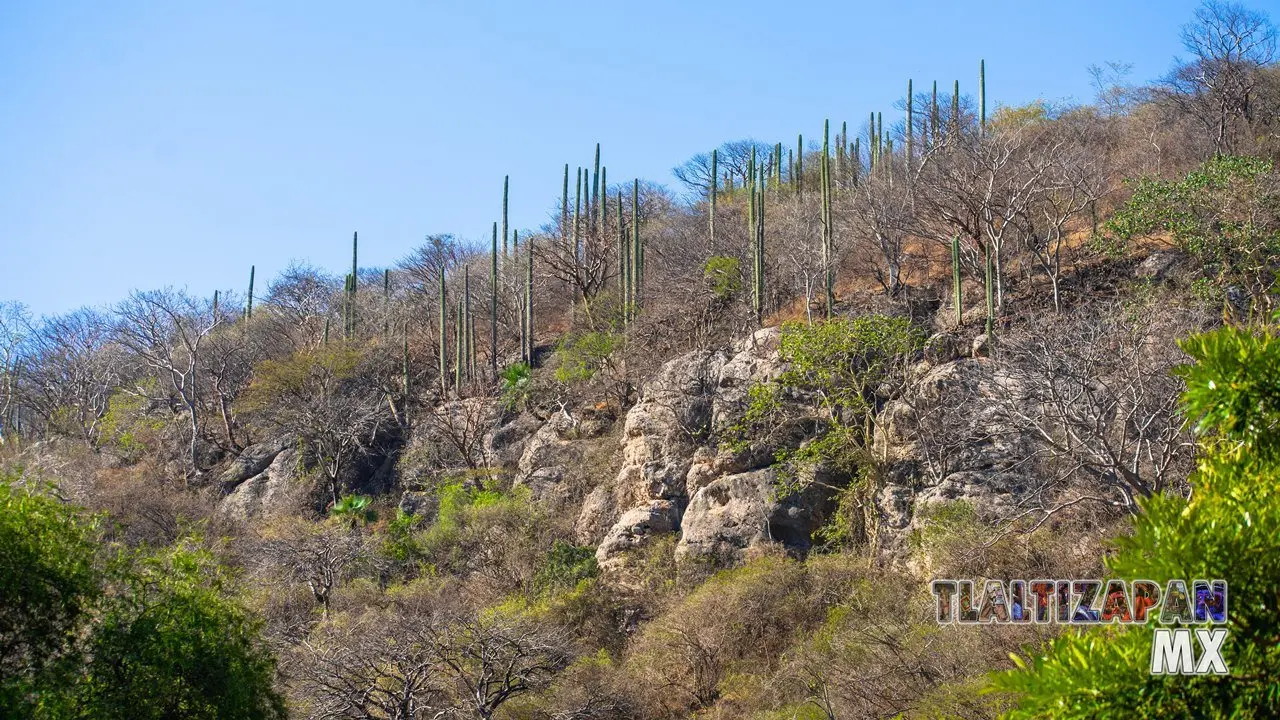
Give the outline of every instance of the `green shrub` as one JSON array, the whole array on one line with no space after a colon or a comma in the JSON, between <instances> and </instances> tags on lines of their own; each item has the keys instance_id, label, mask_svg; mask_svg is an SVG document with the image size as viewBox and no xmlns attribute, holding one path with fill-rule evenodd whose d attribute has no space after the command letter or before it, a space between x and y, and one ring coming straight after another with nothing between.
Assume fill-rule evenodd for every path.
<instances>
[{"instance_id":1,"label":"green shrub","mask_svg":"<svg viewBox=\"0 0 1280 720\"><path fill-rule=\"evenodd\" d=\"M711 256L704 265L703 275L716 299L723 301L731 299L741 290L742 282L739 258L727 256Z\"/></svg>"}]
</instances>

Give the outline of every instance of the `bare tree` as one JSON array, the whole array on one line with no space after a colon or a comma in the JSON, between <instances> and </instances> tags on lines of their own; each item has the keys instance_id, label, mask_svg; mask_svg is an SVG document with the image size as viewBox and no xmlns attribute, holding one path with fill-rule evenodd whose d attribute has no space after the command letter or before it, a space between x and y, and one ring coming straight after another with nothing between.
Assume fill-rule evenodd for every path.
<instances>
[{"instance_id":1,"label":"bare tree","mask_svg":"<svg viewBox=\"0 0 1280 720\"><path fill-rule=\"evenodd\" d=\"M0 301L0 444L8 437L17 434L20 401L18 384L22 365L22 348L31 330L30 319L24 306L17 302Z\"/></svg>"},{"instance_id":2,"label":"bare tree","mask_svg":"<svg viewBox=\"0 0 1280 720\"><path fill-rule=\"evenodd\" d=\"M265 572L287 582L305 583L326 619L329 615L332 592L346 577L354 565L364 558L366 552L365 539L358 530L349 530L333 525L313 526L301 523L293 523L280 528L275 535L264 542L257 557L258 564Z\"/></svg>"},{"instance_id":3,"label":"bare tree","mask_svg":"<svg viewBox=\"0 0 1280 720\"><path fill-rule=\"evenodd\" d=\"M757 162L766 162L766 173L773 172L772 152L775 146L751 139L744 139L723 143L717 150L717 170L721 177L719 181L721 191L726 190L725 177L739 187L746 187L751 170L751 160L754 149ZM711 186L711 153L699 153L672 170L673 175L698 197L705 197Z\"/></svg>"},{"instance_id":4,"label":"bare tree","mask_svg":"<svg viewBox=\"0 0 1280 720\"><path fill-rule=\"evenodd\" d=\"M265 361L258 366L253 382L240 399L240 407L260 422L296 436L321 465L332 502L336 503L340 495L342 474L351 460L375 444L380 426L387 422L394 422L374 374L376 367L370 356L352 348L334 347L299 353L289 358Z\"/></svg>"},{"instance_id":5,"label":"bare tree","mask_svg":"<svg viewBox=\"0 0 1280 720\"><path fill-rule=\"evenodd\" d=\"M136 292L115 308L117 317L116 334L118 341L161 377L168 380L187 412L190 432L189 454L190 472L200 473L198 449L201 419L197 379L201 347L208 334L221 322L213 317L211 303L187 295L184 291L165 290Z\"/></svg>"},{"instance_id":6,"label":"bare tree","mask_svg":"<svg viewBox=\"0 0 1280 720\"><path fill-rule=\"evenodd\" d=\"M1215 150L1220 153L1235 153L1241 139L1241 131L1255 119L1255 102L1263 68L1276 61L1277 31L1265 14L1250 10L1237 3L1207 0L1195 11L1195 20L1182 28L1182 42L1193 57L1189 62L1179 63L1165 81L1166 86L1171 92L1170 96L1180 108L1197 118L1212 135Z\"/></svg>"},{"instance_id":7,"label":"bare tree","mask_svg":"<svg viewBox=\"0 0 1280 720\"><path fill-rule=\"evenodd\" d=\"M29 331L20 379L25 404L49 428L67 430L65 423L74 422L74 431L91 447L97 448L101 420L107 412L112 394L131 375L128 361L114 343L110 319L94 310L82 309L68 314L45 319Z\"/></svg>"},{"instance_id":8,"label":"bare tree","mask_svg":"<svg viewBox=\"0 0 1280 720\"><path fill-rule=\"evenodd\" d=\"M850 191L853 195L851 201L839 203L849 221L852 244L868 249L874 258L871 271L889 296L896 296L902 286L903 265L906 259L906 242L914 223L914 204L909 184L900 182L895 186L889 183L884 174L878 174L866 179Z\"/></svg>"},{"instance_id":9,"label":"bare tree","mask_svg":"<svg viewBox=\"0 0 1280 720\"><path fill-rule=\"evenodd\" d=\"M1183 383L1170 372L1186 358L1171 340L1187 333L1186 321L1152 307L1139 311L1110 307L1058 319L1041 319L1021 333L1006 337L989 381L1001 391L995 394L994 421L1028 438L1058 478L1078 482L1127 509L1136 511L1135 499L1172 490L1176 481L1186 477L1193 446L1178 408ZM1046 488L1051 494L1062 487Z\"/></svg>"}]
</instances>

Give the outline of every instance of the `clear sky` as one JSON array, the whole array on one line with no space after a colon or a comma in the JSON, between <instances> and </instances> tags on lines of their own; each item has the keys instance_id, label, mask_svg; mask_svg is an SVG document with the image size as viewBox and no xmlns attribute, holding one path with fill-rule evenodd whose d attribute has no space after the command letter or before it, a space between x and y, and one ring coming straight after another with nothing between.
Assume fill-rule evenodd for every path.
<instances>
[{"instance_id":1,"label":"clear sky","mask_svg":"<svg viewBox=\"0 0 1280 720\"><path fill-rule=\"evenodd\" d=\"M1177 32L1195 8L1192 0L961 1L852 3L833 0L653 0L641 3L514 0L505 2L235 0L175 1L0 0L0 300L19 300L41 315L114 302L131 290L174 285L202 294L245 285L251 263L268 279L295 258L338 272L349 262L351 231L361 231L361 266L387 265L404 256L426 233L444 232L481 240L500 213L503 174L511 174L511 224L533 229L547 220L560 193L562 166L588 165L598 141L612 182L638 177L672 184L671 167L724 141L746 137L793 143L799 131L816 138L826 117L860 128L869 110L890 111L912 77L918 88L959 79L965 95L974 91L979 58L986 58L989 103L1018 105L1038 98L1091 100L1087 65L1112 60L1133 63L1136 82L1162 76L1181 49Z\"/></svg>"}]
</instances>

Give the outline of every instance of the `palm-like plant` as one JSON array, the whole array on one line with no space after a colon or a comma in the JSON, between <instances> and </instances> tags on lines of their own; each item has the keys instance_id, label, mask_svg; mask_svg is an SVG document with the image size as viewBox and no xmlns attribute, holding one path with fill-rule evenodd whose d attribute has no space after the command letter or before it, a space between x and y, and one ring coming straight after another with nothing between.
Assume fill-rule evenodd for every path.
<instances>
[{"instance_id":1,"label":"palm-like plant","mask_svg":"<svg viewBox=\"0 0 1280 720\"><path fill-rule=\"evenodd\" d=\"M370 508L371 500L369 496L356 494L341 497L332 507L330 511L331 517L347 520L353 529L360 525L371 523L377 521L377 512Z\"/></svg>"}]
</instances>

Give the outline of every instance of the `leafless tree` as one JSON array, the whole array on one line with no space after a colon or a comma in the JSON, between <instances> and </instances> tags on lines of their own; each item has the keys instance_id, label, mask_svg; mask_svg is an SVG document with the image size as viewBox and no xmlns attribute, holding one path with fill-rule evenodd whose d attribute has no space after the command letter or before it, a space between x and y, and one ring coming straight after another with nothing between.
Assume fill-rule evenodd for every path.
<instances>
[{"instance_id":1,"label":"leafless tree","mask_svg":"<svg viewBox=\"0 0 1280 720\"><path fill-rule=\"evenodd\" d=\"M82 309L68 314L44 319L39 325L29 330L20 380L25 405L50 429L72 421L76 433L89 445L96 448L99 440L101 420L108 411L111 395L127 379L132 379L129 362L114 342L110 319L94 310Z\"/></svg>"},{"instance_id":2,"label":"leafless tree","mask_svg":"<svg viewBox=\"0 0 1280 720\"><path fill-rule=\"evenodd\" d=\"M116 307L116 337L120 343L160 376L162 381L167 379L187 412L190 432L189 455L190 471L197 474L201 471L198 452L201 418L197 377L201 348L207 336L222 320L213 317L211 303L190 296L183 291L165 290L136 292Z\"/></svg>"},{"instance_id":3,"label":"leafless tree","mask_svg":"<svg viewBox=\"0 0 1280 720\"><path fill-rule=\"evenodd\" d=\"M746 139L724 143L718 147L716 161L717 171L721 178L719 182L721 191L728 189L724 178L728 178L738 187L745 187L748 181L752 156L754 149L757 163L766 162L766 173L773 171L771 156L775 146L751 139ZM699 153L672 170L673 175L698 197L705 197L711 186L711 153Z\"/></svg>"},{"instance_id":4,"label":"leafless tree","mask_svg":"<svg viewBox=\"0 0 1280 720\"><path fill-rule=\"evenodd\" d=\"M17 434L20 401L19 392L19 377L22 365L22 348L31 330L30 318L24 306L17 302L0 301L0 444L8 437Z\"/></svg>"},{"instance_id":5,"label":"leafless tree","mask_svg":"<svg viewBox=\"0 0 1280 720\"><path fill-rule=\"evenodd\" d=\"M1193 447L1178 406L1183 384L1170 371L1187 359L1171 339L1191 331L1185 320L1154 308L1135 310L1107 306L1094 313L1083 311L1072 316L1041 320L1004 340L989 380L1000 391L995 394L994 421L1021 434L1033 443L1042 461L1062 479L1077 482L1135 512L1136 499L1171 490L1187 473Z\"/></svg>"},{"instance_id":6,"label":"leafless tree","mask_svg":"<svg viewBox=\"0 0 1280 720\"><path fill-rule=\"evenodd\" d=\"M1181 109L1197 118L1212 135L1215 151L1222 153L1235 153L1241 140L1240 132L1255 119L1257 92L1261 79L1261 70L1276 60L1277 30L1265 14L1250 10L1238 3L1207 0L1195 12L1195 20L1182 28L1182 42L1193 58L1176 66L1166 80L1170 96Z\"/></svg>"},{"instance_id":7,"label":"leafless tree","mask_svg":"<svg viewBox=\"0 0 1280 720\"><path fill-rule=\"evenodd\" d=\"M329 616L332 592L343 581L354 566L366 556L366 541L359 531L331 525L312 526L301 523L292 523L279 528L274 536L265 541L256 557L260 569L266 574L287 582L305 583L325 617Z\"/></svg>"},{"instance_id":8,"label":"leafless tree","mask_svg":"<svg viewBox=\"0 0 1280 720\"><path fill-rule=\"evenodd\" d=\"M374 373L379 365L369 355L356 349L335 346L297 354L288 358L263 362L257 367L253 383L242 395L239 406L260 423L297 436L320 464L327 482L332 502L337 502L340 495L342 474L349 462L375 444L380 426L393 421Z\"/></svg>"},{"instance_id":9,"label":"leafless tree","mask_svg":"<svg viewBox=\"0 0 1280 720\"><path fill-rule=\"evenodd\" d=\"M851 245L868 250L874 258L871 271L888 295L896 296L902 286L903 265L906 259L906 243L914 222L914 205L909 183L902 182L892 186L884 175L879 173L846 192L852 193L852 199L838 203L848 219Z\"/></svg>"}]
</instances>

